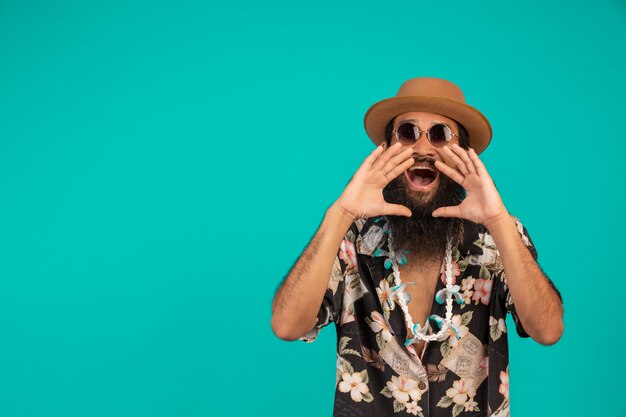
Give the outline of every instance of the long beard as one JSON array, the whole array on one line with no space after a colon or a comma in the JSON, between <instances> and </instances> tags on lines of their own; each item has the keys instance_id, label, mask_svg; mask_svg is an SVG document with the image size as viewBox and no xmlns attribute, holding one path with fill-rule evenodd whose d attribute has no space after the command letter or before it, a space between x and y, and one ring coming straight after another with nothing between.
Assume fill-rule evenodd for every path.
<instances>
[{"instance_id":1,"label":"long beard","mask_svg":"<svg viewBox=\"0 0 626 417\"><path fill-rule=\"evenodd\" d=\"M424 194L408 189L403 180L403 174L393 180L383 189L383 196L387 202L404 205L412 211L412 217L396 216L388 216L395 249L408 249L412 255L419 258L437 256L445 250L448 236L452 237L454 245L462 238L463 220L458 218L432 217L432 212L439 207L448 206L455 206L461 203L465 196L465 190L455 182L439 172L440 182L432 198L426 200Z\"/></svg>"}]
</instances>

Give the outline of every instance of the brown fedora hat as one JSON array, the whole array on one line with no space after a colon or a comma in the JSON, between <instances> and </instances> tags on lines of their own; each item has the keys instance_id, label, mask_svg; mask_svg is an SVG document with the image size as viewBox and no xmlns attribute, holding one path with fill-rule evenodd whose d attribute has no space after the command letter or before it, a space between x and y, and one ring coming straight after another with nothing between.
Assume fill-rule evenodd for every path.
<instances>
[{"instance_id":1,"label":"brown fedora hat","mask_svg":"<svg viewBox=\"0 0 626 417\"><path fill-rule=\"evenodd\" d=\"M397 116L404 113L415 111L421 111L439 114L453 119L462 125L468 133L470 146L478 153L483 152L490 142L492 137L492 131L489 121L480 111L466 104L464 95L460 88L449 81L437 78L421 77L408 80L400 88L396 96L376 103L366 113L364 121L366 131L371 140L377 145L385 140L385 131L389 122Z\"/></svg>"}]
</instances>

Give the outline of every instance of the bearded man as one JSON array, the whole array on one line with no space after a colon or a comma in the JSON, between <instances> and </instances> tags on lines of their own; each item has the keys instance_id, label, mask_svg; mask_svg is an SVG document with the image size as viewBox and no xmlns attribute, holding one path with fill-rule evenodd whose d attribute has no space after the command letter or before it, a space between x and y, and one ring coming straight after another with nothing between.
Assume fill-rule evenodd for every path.
<instances>
[{"instance_id":1,"label":"bearded man","mask_svg":"<svg viewBox=\"0 0 626 417\"><path fill-rule=\"evenodd\" d=\"M491 141L491 126L483 114L466 103L462 91L450 81L433 78L415 78L403 84L395 97L374 104L365 115L365 129L377 147L363 162L339 198L327 211L320 227L276 293L272 309L272 329L280 339L313 341L321 328L333 321L337 330L337 373L334 416L509 416L509 379L506 313L511 313L518 334L546 345L557 343L563 332L561 296L536 262L537 253L526 229L519 220L508 213L491 178L478 156Z\"/></svg>"}]
</instances>

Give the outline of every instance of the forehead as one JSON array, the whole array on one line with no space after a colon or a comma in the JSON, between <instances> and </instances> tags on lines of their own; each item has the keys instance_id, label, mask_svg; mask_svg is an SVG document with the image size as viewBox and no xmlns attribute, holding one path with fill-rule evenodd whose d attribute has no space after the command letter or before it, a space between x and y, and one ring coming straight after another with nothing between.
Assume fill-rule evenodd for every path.
<instances>
[{"instance_id":1,"label":"forehead","mask_svg":"<svg viewBox=\"0 0 626 417\"><path fill-rule=\"evenodd\" d=\"M452 119L445 116L434 113L424 112L409 112L397 115L394 121L394 126L397 126L403 122L410 121L420 126L424 125L429 127L434 124L440 123L445 124L451 126L455 126L456 122Z\"/></svg>"}]
</instances>

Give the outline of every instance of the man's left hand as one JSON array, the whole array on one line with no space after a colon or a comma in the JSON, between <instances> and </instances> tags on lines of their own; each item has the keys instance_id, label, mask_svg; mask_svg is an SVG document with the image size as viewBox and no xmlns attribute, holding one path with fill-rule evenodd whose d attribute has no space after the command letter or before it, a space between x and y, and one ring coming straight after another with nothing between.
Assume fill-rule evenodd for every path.
<instances>
[{"instance_id":1,"label":"man's left hand","mask_svg":"<svg viewBox=\"0 0 626 417\"><path fill-rule=\"evenodd\" d=\"M494 184L484 165L472 148L468 151L454 143L451 147L443 146L446 162L436 161L435 166L443 173L462 186L467 192L466 198L457 206L449 206L439 208L432 212L433 217L454 217L466 219L489 227L489 224L509 214L508 213Z\"/></svg>"}]
</instances>

